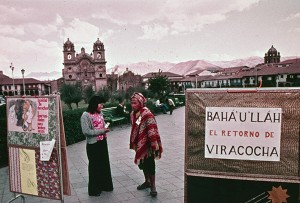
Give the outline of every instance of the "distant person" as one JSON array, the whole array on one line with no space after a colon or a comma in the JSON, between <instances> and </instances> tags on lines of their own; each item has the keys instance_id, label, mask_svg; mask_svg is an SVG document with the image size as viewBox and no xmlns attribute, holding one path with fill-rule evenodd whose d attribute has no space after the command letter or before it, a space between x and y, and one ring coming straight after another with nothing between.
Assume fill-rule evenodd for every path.
<instances>
[{"instance_id":1,"label":"distant person","mask_svg":"<svg viewBox=\"0 0 300 203\"><path fill-rule=\"evenodd\" d=\"M172 115L172 113L175 108L175 104L171 98L168 99L167 97L166 102L168 104L169 112L170 110L170 115Z\"/></svg>"},{"instance_id":2,"label":"distant person","mask_svg":"<svg viewBox=\"0 0 300 203\"><path fill-rule=\"evenodd\" d=\"M158 98L155 103L155 105L156 107L161 109L164 114L167 114L167 107L163 102L162 104Z\"/></svg>"},{"instance_id":3,"label":"distant person","mask_svg":"<svg viewBox=\"0 0 300 203\"><path fill-rule=\"evenodd\" d=\"M88 184L88 192L89 196L100 196L102 191L113 191L113 184L111 174L109 157L107 143L107 137L106 133L109 132L109 128L105 124L103 116L101 112L103 105L106 101L105 97L96 96L92 96L89 102L87 110L82 114L81 119L81 125L83 134L86 136L86 148L87 156L89 161L88 166L89 179Z\"/></svg>"},{"instance_id":4,"label":"distant person","mask_svg":"<svg viewBox=\"0 0 300 203\"><path fill-rule=\"evenodd\" d=\"M130 119L132 127L131 131L130 140L130 149L135 150L136 154L135 153L134 163L144 172L145 182L137 187L137 190L142 190L147 188L151 188L150 195L154 198L157 194L155 182L155 159L160 159L163 151L162 145L156 121L154 116L150 110L145 106L146 98L140 93L134 92L131 98L132 111L130 115Z\"/></svg>"},{"instance_id":5,"label":"distant person","mask_svg":"<svg viewBox=\"0 0 300 203\"><path fill-rule=\"evenodd\" d=\"M116 113L118 116L125 117L129 122L130 114L128 111L126 111L125 101L122 97L120 100L119 98L119 103L116 109Z\"/></svg>"}]
</instances>

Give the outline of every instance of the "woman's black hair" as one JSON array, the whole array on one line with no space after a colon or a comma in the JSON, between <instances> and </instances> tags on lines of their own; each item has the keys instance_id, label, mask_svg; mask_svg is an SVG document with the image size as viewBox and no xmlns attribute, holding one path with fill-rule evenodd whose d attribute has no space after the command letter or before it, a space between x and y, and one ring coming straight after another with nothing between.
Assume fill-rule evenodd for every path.
<instances>
[{"instance_id":1,"label":"woman's black hair","mask_svg":"<svg viewBox=\"0 0 300 203\"><path fill-rule=\"evenodd\" d=\"M94 97L93 95L89 101L89 104L86 111L93 114L94 113L97 111L98 105L99 104L101 103L102 104L106 103L107 99L105 97L97 95L94 95Z\"/></svg>"}]
</instances>

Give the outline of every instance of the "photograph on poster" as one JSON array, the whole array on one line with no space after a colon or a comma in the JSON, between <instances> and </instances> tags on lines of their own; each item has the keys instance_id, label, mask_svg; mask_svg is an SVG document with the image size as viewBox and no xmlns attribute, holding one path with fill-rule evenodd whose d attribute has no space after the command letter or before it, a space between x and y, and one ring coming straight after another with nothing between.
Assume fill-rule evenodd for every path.
<instances>
[{"instance_id":1,"label":"photograph on poster","mask_svg":"<svg viewBox=\"0 0 300 203\"><path fill-rule=\"evenodd\" d=\"M48 98L20 98L16 99L8 99L8 131L33 133L48 134Z\"/></svg>"}]
</instances>

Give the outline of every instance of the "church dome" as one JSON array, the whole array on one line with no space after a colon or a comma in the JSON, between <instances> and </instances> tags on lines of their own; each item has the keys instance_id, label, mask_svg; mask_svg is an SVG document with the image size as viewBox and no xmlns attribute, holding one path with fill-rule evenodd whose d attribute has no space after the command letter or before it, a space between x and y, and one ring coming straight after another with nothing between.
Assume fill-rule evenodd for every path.
<instances>
[{"instance_id":1,"label":"church dome","mask_svg":"<svg viewBox=\"0 0 300 203\"><path fill-rule=\"evenodd\" d=\"M273 46L272 44L272 46L268 51L268 53L277 53L277 51Z\"/></svg>"}]
</instances>

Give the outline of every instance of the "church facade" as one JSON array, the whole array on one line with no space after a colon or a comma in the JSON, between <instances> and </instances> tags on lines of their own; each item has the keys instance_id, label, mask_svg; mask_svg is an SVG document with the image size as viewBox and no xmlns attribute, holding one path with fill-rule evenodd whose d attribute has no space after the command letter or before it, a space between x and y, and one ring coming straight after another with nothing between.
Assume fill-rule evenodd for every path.
<instances>
[{"instance_id":1,"label":"church facade","mask_svg":"<svg viewBox=\"0 0 300 203\"><path fill-rule=\"evenodd\" d=\"M103 43L99 39L94 43L92 52L93 53L89 54L85 52L85 48L81 48L81 52L77 53L72 42L68 38L66 42L64 43L63 48L63 53L64 59L63 63L64 67L62 71L64 82L67 84L74 84L79 83L84 88L92 85L93 90L97 92L98 91L107 86L106 65L105 55L105 51Z\"/></svg>"}]
</instances>

